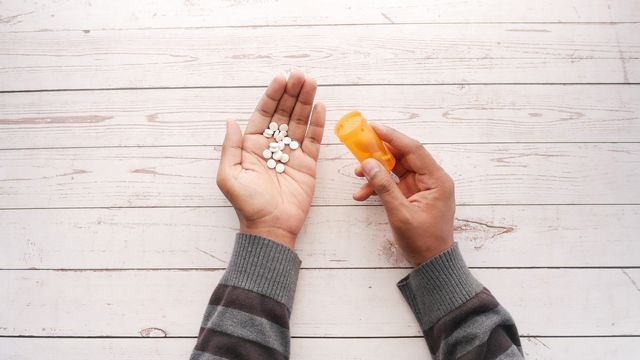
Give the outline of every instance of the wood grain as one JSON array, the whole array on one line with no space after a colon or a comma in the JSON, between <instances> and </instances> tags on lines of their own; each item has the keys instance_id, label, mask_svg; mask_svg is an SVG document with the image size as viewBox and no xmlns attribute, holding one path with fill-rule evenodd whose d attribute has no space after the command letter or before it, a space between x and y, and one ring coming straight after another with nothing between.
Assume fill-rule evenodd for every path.
<instances>
[{"instance_id":1,"label":"wood grain","mask_svg":"<svg viewBox=\"0 0 640 360\"><path fill-rule=\"evenodd\" d=\"M0 269L39 269L198 268L223 268L227 266L238 225L233 208L60 209L0 211L0 238L7 244L0 253ZM459 206L456 214L455 237L461 247L468 265L474 267L503 267L640 266L640 242L636 241L636 234L640 232L640 206L588 206ZM393 242L383 208L378 206L362 207L313 207L297 243L297 252L306 268L408 267Z\"/></svg>"},{"instance_id":2,"label":"wood grain","mask_svg":"<svg viewBox=\"0 0 640 360\"><path fill-rule=\"evenodd\" d=\"M228 202L214 184L219 159L219 147L163 147L158 148L123 148L16 150L0 151L0 207L5 208L182 206L229 206ZM431 152L456 181L457 200L459 204L634 204L640 202L640 190L636 180L640 173L640 144L501 144L449 145L429 145ZM313 204L318 205L354 205L351 195L364 181L352 174L357 163L342 145L329 145L323 147L318 167L318 179ZM367 204L376 204L375 198Z\"/></svg>"},{"instance_id":3,"label":"wood grain","mask_svg":"<svg viewBox=\"0 0 640 360\"><path fill-rule=\"evenodd\" d=\"M80 31L5 33L0 37L0 48L5 49L0 56L0 90L9 91L55 89L178 87L191 86L263 86L276 73L292 67L299 67L318 79L320 84L429 84L454 83L621 83L638 82L640 78L640 38L635 35L640 32L640 24L436 24L418 25L405 25L236 28Z\"/></svg>"},{"instance_id":4,"label":"wood grain","mask_svg":"<svg viewBox=\"0 0 640 360\"><path fill-rule=\"evenodd\" d=\"M460 0L429 2L418 0L404 0L400 2L389 0L354 0L347 2L336 0L316 2L302 2L293 0L267 1L252 0L248 1L199 0L156 2L152 1L94 0L88 3L69 0L50 2L26 0L5 4L0 22L0 31L25 31L44 30L120 28L197 27L274 25L339 24L429 22L441 23L452 22L582 22L640 21L640 8L637 2L621 0L584 0L562 1L543 0L534 2L523 0L486 0L481 2Z\"/></svg>"},{"instance_id":5,"label":"wood grain","mask_svg":"<svg viewBox=\"0 0 640 360\"><path fill-rule=\"evenodd\" d=\"M531 85L461 85L457 86L371 86L321 87L316 98L325 103L328 110L328 120L324 143L335 144L339 142L332 130L337 119L345 113L354 109L360 110L371 120L392 126L427 143L532 142L640 142L640 85L581 85L559 86ZM220 145L223 139L225 119L233 118L245 123L264 89L260 88L231 88L227 89L190 89L11 93L0 96L0 145L3 149L112 146Z\"/></svg>"},{"instance_id":6,"label":"wood grain","mask_svg":"<svg viewBox=\"0 0 640 360\"><path fill-rule=\"evenodd\" d=\"M3 313L0 335L73 336L138 336L142 334L156 336L196 336L207 299L223 271L14 271L0 271L0 284L11 284L0 295L0 302L13 311ZM472 271L496 296L514 317L522 334L533 336L639 335L640 307L627 305L640 298L640 269L525 269L493 270L483 269ZM407 305L395 285L409 270L305 270L301 271L292 318L292 335L317 337L420 336L421 332Z\"/></svg>"},{"instance_id":7,"label":"wood grain","mask_svg":"<svg viewBox=\"0 0 640 360\"><path fill-rule=\"evenodd\" d=\"M158 360L188 359L196 339L170 338L132 339L24 338L0 338L0 356L6 360L30 360L46 354L54 359L83 360L89 358L97 360L117 359L126 360L134 360L151 357ZM292 338L291 360L386 360L390 359L417 360L431 359L425 341L420 338L386 338L358 339ZM631 359L640 352L640 342L636 337L622 338L541 338L527 337L522 339L524 352L527 359L538 360L565 359L599 360L604 358L611 359Z\"/></svg>"}]
</instances>

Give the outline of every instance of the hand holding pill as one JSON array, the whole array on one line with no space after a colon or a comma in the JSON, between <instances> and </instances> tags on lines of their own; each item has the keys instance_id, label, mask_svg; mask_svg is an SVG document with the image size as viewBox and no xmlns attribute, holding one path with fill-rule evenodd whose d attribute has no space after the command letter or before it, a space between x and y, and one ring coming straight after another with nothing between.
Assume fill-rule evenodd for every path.
<instances>
[{"instance_id":1,"label":"hand holding pill","mask_svg":"<svg viewBox=\"0 0 640 360\"><path fill-rule=\"evenodd\" d=\"M236 121L228 121L217 178L218 186L234 207L238 215L241 232L256 234L284 244L292 248L309 210L315 187L316 167L325 121L325 108L323 104L314 102L317 85L314 79L306 77L302 72L293 71L287 80L283 75L275 76L256 106L243 135Z\"/></svg>"},{"instance_id":2,"label":"hand holding pill","mask_svg":"<svg viewBox=\"0 0 640 360\"><path fill-rule=\"evenodd\" d=\"M396 161L392 171L400 180L397 184L382 164L373 158L367 158L355 171L357 176L366 177L367 181L352 197L358 201L363 201L376 193L384 205L396 242L407 260L414 265L419 265L449 248L453 242L453 225L455 209L454 183L450 176L437 164L421 143L391 128L372 123L372 127L394 156Z\"/></svg>"}]
</instances>

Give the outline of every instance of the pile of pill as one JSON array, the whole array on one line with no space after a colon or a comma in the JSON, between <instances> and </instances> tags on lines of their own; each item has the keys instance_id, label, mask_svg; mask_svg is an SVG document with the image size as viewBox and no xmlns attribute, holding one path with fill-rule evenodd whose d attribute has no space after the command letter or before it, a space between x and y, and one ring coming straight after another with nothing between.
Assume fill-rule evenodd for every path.
<instances>
[{"instance_id":1,"label":"pile of pill","mask_svg":"<svg viewBox=\"0 0 640 360\"><path fill-rule=\"evenodd\" d=\"M291 150L295 150L299 148L299 143L287 136L288 126L287 124L283 124L279 125L272 121L264 131L262 135L268 138L274 137L275 141L269 143L269 147L263 151L263 157L267 160L266 164L268 168L275 169L276 172L281 173L285 171L285 165L283 165L289 161L289 155L283 151L287 145Z\"/></svg>"}]
</instances>

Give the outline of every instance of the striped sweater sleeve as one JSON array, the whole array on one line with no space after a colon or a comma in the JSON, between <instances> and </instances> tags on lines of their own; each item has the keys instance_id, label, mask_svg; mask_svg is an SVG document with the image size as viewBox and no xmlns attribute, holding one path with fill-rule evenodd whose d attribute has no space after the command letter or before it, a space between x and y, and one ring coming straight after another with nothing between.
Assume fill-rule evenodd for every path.
<instances>
[{"instance_id":1,"label":"striped sweater sleeve","mask_svg":"<svg viewBox=\"0 0 640 360\"><path fill-rule=\"evenodd\" d=\"M433 359L484 359L491 360L524 359L517 329L511 316L468 270L456 243L452 247L435 257L420 265L398 283L399 289L415 315L422 329Z\"/></svg>"},{"instance_id":2,"label":"striped sweater sleeve","mask_svg":"<svg viewBox=\"0 0 640 360\"><path fill-rule=\"evenodd\" d=\"M286 246L256 235L238 233L230 263L223 277L213 292L206 310L195 348L192 353L190 360L209 360L288 359L290 350L289 320L300 266L300 260L293 251Z\"/></svg>"}]
</instances>

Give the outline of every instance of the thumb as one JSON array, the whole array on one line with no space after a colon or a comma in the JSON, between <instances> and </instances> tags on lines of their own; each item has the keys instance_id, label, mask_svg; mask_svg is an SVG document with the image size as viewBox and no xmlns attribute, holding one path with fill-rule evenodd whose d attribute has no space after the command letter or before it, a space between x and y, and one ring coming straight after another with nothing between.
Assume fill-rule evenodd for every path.
<instances>
[{"instance_id":1,"label":"thumb","mask_svg":"<svg viewBox=\"0 0 640 360\"><path fill-rule=\"evenodd\" d=\"M230 173L233 168L240 165L242 161L242 133L238 124L234 121L228 119L227 124L227 129L222 147L222 151L218 173L218 178L222 178Z\"/></svg>"},{"instance_id":2,"label":"thumb","mask_svg":"<svg viewBox=\"0 0 640 360\"><path fill-rule=\"evenodd\" d=\"M364 174L370 184L381 200L387 211L392 210L404 205L407 201L388 171L383 166L380 162L372 158L367 158L362 164Z\"/></svg>"}]
</instances>

